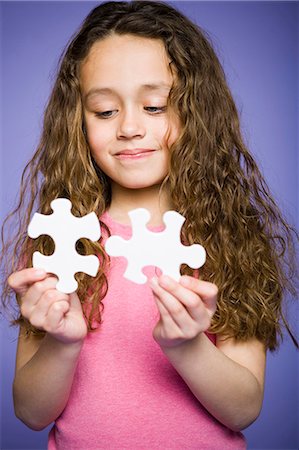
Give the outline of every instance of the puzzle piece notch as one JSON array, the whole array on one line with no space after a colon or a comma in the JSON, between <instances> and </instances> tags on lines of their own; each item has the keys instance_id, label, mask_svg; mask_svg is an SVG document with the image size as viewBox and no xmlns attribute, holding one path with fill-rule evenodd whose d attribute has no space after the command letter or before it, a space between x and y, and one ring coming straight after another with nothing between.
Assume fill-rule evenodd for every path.
<instances>
[{"instance_id":1,"label":"puzzle piece notch","mask_svg":"<svg viewBox=\"0 0 299 450\"><path fill-rule=\"evenodd\" d=\"M112 236L107 239L105 247L106 252L111 256L124 256L128 261L127 267L124 276L128 279L142 285L148 279L142 272L142 268L148 266L155 266L161 269L164 275L168 275L178 281L180 277L180 268L181 264L185 263L190 267L194 269L199 268L204 264L206 257L205 249L201 245L197 244L186 246L181 243L180 236L181 228L185 220L183 216L174 211L169 211L164 214L163 218L166 228L160 232L153 232L146 227L150 219L150 212L142 207L128 212L132 223L132 237L128 240L122 238L118 236Z\"/></svg>"},{"instance_id":2,"label":"puzzle piece notch","mask_svg":"<svg viewBox=\"0 0 299 450\"><path fill-rule=\"evenodd\" d=\"M76 242L81 238L87 238L93 241L97 241L101 235L100 225L96 214L92 212L83 217L74 217L71 212L72 203L67 199L59 198L51 201L52 214L46 215L35 213L28 227L28 235L32 238L36 238L42 235L48 235L54 240L55 246L55 250L53 254L49 256L42 255L40 252L34 252L33 257L33 267L43 268L46 272L55 274L58 278L58 282L56 288L63 293L71 293L77 290L78 284L74 277L75 272L83 272L92 276L96 276L99 266L99 259L94 255L83 256L78 254L76 250Z\"/></svg>"}]
</instances>

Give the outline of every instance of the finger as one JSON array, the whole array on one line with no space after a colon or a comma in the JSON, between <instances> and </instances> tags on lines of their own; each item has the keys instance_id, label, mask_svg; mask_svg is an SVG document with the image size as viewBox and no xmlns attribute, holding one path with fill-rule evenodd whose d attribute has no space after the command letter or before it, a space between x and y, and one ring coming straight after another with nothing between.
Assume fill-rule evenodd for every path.
<instances>
[{"instance_id":1,"label":"finger","mask_svg":"<svg viewBox=\"0 0 299 450\"><path fill-rule=\"evenodd\" d=\"M28 288L32 284L38 281L45 279L47 275L46 271L42 269L32 268L28 268L15 272L9 276L8 281L9 286L17 293L22 295Z\"/></svg>"},{"instance_id":2,"label":"finger","mask_svg":"<svg viewBox=\"0 0 299 450\"><path fill-rule=\"evenodd\" d=\"M159 299L156 295L155 297L155 301L160 314L160 317L164 325L171 326L176 326L177 328L177 325L169 313L167 309Z\"/></svg>"},{"instance_id":3,"label":"finger","mask_svg":"<svg viewBox=\"0 0 299 450\"><path fill-rule=\"evenodd\" d=\"M41 297L47 290L51 289L55 289L58 281L56 277L52 276L48 276L43 280L41 280L36 282L30 286L26 293L23 297L22 301L28 301L33 305L37 303ZM62 296L66 294L61 293Z\"/></svg>"},{"instance_id":4,"label":"finger","mask_svg":"<svg viewBox=\"0 0 299 450\"><path fill-rule=\"evenodd\" d=\"M27 318L29 318L31 314L33 309L34 309L41 298L47 290L55 289L57 282L57 277L48 277L45 279L37 282L33 284L21 298L20 306L22 315ZM64 298L65 294L60 293L61 297Z\"/></svg>"},{"instance_id":5,"label":"finger","mask_svg":"<svg viewBox=\"0 0 299 450\"><path fill-rule=\"evenodd\" d=\"M197 322L201 321L203 317L207 314L206 308L198 294L196 294L192 291L182 286L182 285L171 278L163 275L158 280L160 286L165 289L181 302L187 310L190 316Z\"/></svg>"},{"instance_id":6,"label":"finger","mask_svg":"<svg viewBox=\"0 0 299 450\"><path fill-rule=\"evenodd\" d=\"M50 308L55 302L64 301L69 302L69 298L67 294L63 294L55 289L48 289L42 296L36 305L32 308L30 316L28 318L30 322L34 327L39 328L44 327L47 315Z\"/></svg>"},{"instance_id":7,"label":"finger","mask_svg":"<svg viewBox=\"0 0 299 450\"><path fill-rule=\"evenodd\" d=\"M162 302L155 295L155 301L160 314L160 322L162 326L159 330L163 329L163 337L166 338L166 337L176 339L174 338L182 337L182 332L181 330L171 316L168 311L164 306Z\"/></svg>"},{"instance_id":8,"label":"finger","mask_svg":"<svg viewBox=\"0 0 299 450\"><path fill-rule=\"evenodd\" d=\"M216 308L218 292L217 286L213 283L201 280L195 278L190 276L185 275L180 278L179 283L186 288L191 290L200 296L201 299L205 304L211 311L215 312Z\"/></svg>"},{"instance_id":9,"label":"finger","mask_svg":"<svg viewBox=\"0 0 299 450\"><path fill-rule=\"evenodd\" d=\"M64 318L66 314L69 311L70 305L68 301L61 300L63 301L54 302L50 307L45 321L45 327L46 331L50 332L50 333L58 330L63 324Z\"/></svg>"},{"instance_id":10,"label":"finger","mask_svg":"<svg viewBox=\"0 0 299 450\"><path fill-rule=\"evenodd\" d=\"M193 319L182 303L169 292L160 286L158 279L154 277L151 281L151 286L154 292L158 297L160 301L166 309L176 324L179 328L184 327L185 329L186 325L191 325L189 321L193 321Z\"/></svg>"}]
</instances>

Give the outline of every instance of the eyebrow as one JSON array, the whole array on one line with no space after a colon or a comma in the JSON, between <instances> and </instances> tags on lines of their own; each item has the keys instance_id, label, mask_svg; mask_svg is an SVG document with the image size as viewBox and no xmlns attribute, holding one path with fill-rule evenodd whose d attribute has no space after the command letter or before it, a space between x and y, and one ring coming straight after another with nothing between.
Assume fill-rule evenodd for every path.
<instances>
[{"instance_id":1,"label":"eyebrow","mask_svg":"<svg viewBox=\"0 0 299 450\"><path fill-rule=\"evenodd\" d=\"M95 96L104 95L102 96L108 95L112 95L116 93L117 92L112 89L107 87L102 87L104 88L93 88L88 91L84 98L85 102L90 98ZM171 87L168 83L160 82L162 83L145 84L141 85L139 90L142 91L165 91L169 92L169 91Z\"/></svg>"}]
</instances>

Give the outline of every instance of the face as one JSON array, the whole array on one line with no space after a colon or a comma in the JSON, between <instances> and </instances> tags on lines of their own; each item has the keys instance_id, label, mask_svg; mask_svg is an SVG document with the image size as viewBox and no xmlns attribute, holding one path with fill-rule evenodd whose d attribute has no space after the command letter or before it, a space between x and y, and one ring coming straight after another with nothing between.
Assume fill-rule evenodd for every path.
<instances>
[{"instance_id":1,"label":"face","mask_svg":"<svg viewBox=\"0 0 299 450\"><path fill-rule=\"evenodd\" d=\"M88 142L94 158L100 168L111 180L112 185L129 189L139 189L161 184L168 171L169 153L168 148L178 136L178 122L167 108L167 99L173 80L169 65L169 61L163 43L158 40L137 37L132 35L113 35L94 44L81 67L80 81L84 107L84 116Z\"/></svg>"}]
</instances>

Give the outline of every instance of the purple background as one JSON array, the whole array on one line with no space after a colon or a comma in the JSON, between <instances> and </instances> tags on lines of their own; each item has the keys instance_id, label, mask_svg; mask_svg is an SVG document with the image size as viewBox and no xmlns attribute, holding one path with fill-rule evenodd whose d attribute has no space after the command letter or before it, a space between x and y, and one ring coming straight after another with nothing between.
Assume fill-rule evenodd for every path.
<instances>
[{"instance_id":1,"label":"purple background","mask_svg":"<svg viewBox=\"0 0 299 450\"><path fill-rule=\"evenodd\" d=\"M242 126L246 141L255 155L276 198L292 223L298 223L298 133L298 30L299 4L294 2L181 2L173 3L205 29L208 30L227 75L229 83L241 114ZM64 46L89 10L98 3L92 2L1 2L2 19L1 120L2 130L1 153L1 220L15 201L22 168L30 157L38 140L44 106L52 84L58 58ZM299 448L298 431L298 364L295 350L287 336L278 354L268 355L264 408L257 422L245 431L249 449L295 449ZM2 320L1 325L1 422L2 428L1 449L46 449L47 430L36 432L30 430L14 417L11 393L11 385L13 377L17 330L9 328ZM295 325L298 313L293 306L289 312Z\"/></svg>"}]
</instances>

